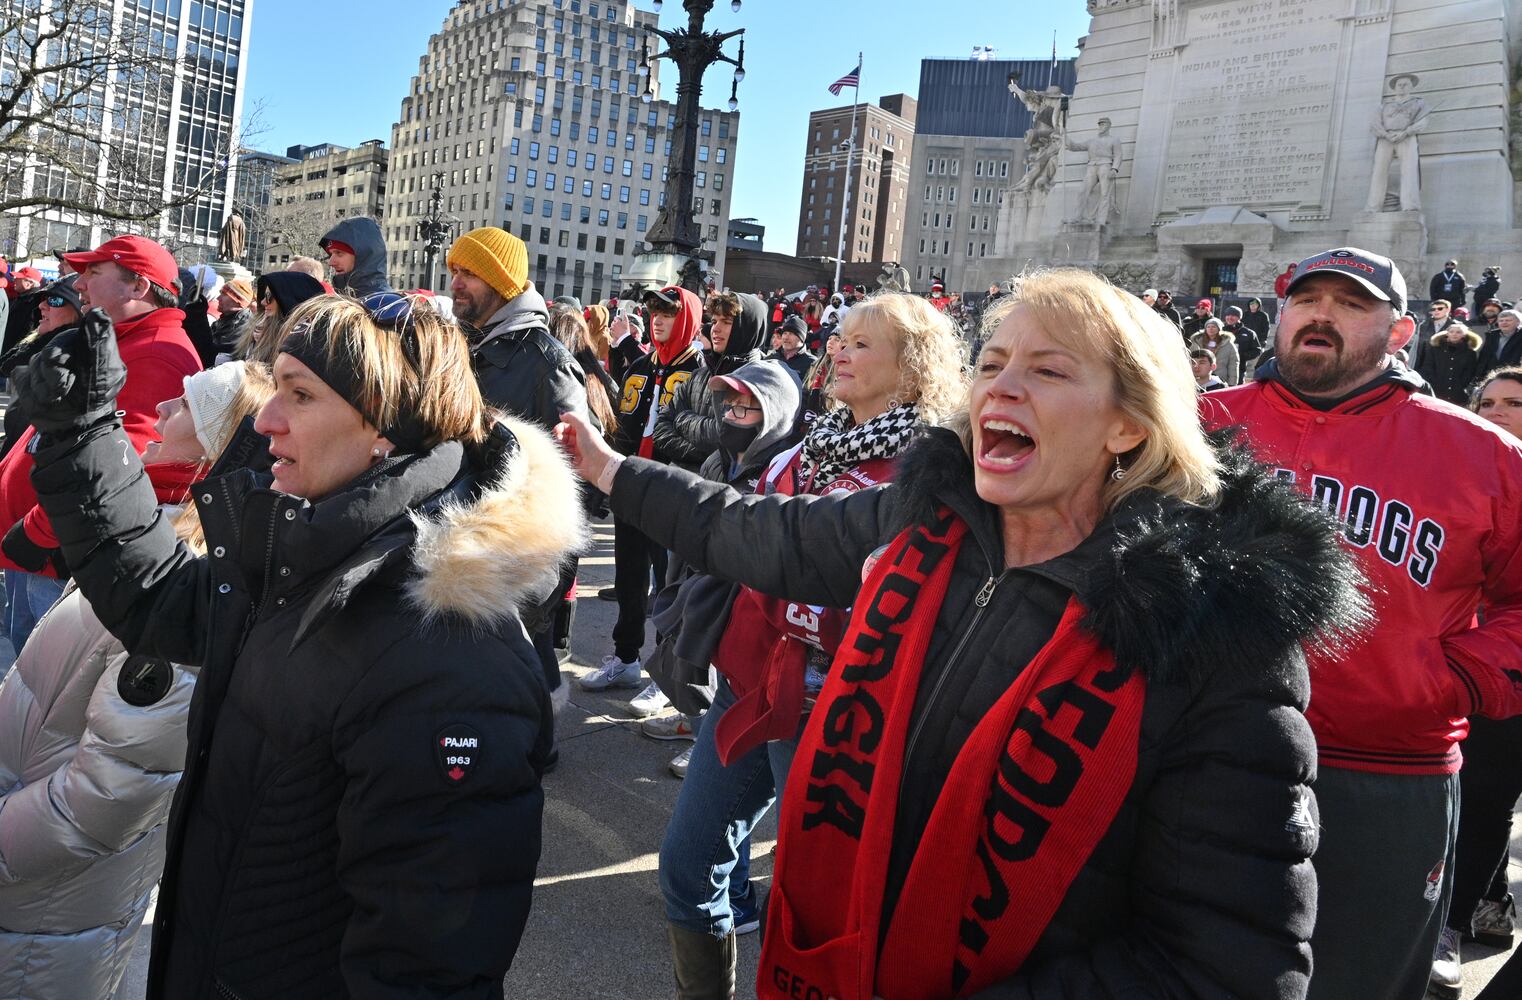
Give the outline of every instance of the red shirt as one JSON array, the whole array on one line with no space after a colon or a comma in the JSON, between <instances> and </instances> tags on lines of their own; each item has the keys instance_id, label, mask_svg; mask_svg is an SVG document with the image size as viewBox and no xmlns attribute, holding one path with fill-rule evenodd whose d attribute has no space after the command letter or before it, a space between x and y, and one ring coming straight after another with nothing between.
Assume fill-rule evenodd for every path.
<instances>
[{"instance_id":1,"label":"red shirt","mask_svg":"<svg viewBox=\"0 0 1522 1000\"><path fill-rule=\"evenodd\" d=\"M1242 425L1257 455L1344 523L1346 540L1368 581L1376 620L1367 634L1335 658L1322 654L1309 657L1312 695L1307 717L1316 733L1321 766L1387 773L1441 774L1459 769L1458 742L1467 735L1469 714L1505 718L1522 710L1522 443L1460 408L1393 383L1382 383L1325 413L1309 406L1276 381L1261 381L1201 396L1202 418L1211 427ZM1486 620L1476 627L1476 610L1483 599Z\"/></svg>"},{"instance_id":2,"label":"red shirt","mask_svg":"<svg viewBox=\"0 0 1522 1000\"><path fill-rule=\"evenodd\" d=\"M183 378L202 369L197 354L183 330L184 313L177 309L158 309L114 327L118 349L127 370L127 380L117 399L117 408L123 412L123 428L140 455L149 442L159 439L154 431L157 404L184 395ZM0 533L22 520L28 538L43 549L59 545L29 479L33 464L32 450L35 432L30 426L0 462ZM22 569L0 554L0 567L16 570ZM54 576L50 567L41 575Z\"/></svg>"}]
</instances>

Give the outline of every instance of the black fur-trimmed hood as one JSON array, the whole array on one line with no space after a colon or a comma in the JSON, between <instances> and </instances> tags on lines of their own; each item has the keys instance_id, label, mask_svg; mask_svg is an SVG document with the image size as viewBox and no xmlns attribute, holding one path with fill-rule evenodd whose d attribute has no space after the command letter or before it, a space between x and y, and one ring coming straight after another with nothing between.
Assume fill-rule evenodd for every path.
<instances>
[{"instance_id":1,"label":"black fur-trimmed hood","mask_svg":"<svg viewBox=\"0 0 1522 1000\"><path fill-rule=\"evenodd\" d=\"M1097 548L1075 589L1089 611L1083 623L1107 645L1119 664L1143 670L1151 682L1191 684L1222 669L1262 670L1268 664L1283 664L1292 646L1340 646L1371 621L1355 562L1338 540L1338 526L1285 483L1274 478L1224 434L1212 439L1222 460L1223 492L1214 507L1197 507L1145 490L1133 494L1097 529L1112 533L1113 545ZM954 432L936 428L902 456L895 479L902 525L930 523L940 506L952 507L995 554L1002 550L994 509L975 495L971 462Z\"/></svg>"}]
</instances>

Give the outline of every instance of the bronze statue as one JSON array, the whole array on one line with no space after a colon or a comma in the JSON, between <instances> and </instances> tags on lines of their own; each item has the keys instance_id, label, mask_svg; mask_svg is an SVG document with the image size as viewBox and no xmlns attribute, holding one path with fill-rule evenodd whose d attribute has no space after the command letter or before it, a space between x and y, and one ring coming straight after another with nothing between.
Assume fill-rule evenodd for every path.
<instances>
[{"instance_id":1,"label":"bronze statue","mask_svg":"<svg viewBox=\"0 0 1522 1000\"><path fill-rule=\"evenodd\" d=\"M234 205L220 232L218 255L221 260L229 262L241 262L245 251L247 239L247 229L238 206Z\"/></svg>"}]
</instances>

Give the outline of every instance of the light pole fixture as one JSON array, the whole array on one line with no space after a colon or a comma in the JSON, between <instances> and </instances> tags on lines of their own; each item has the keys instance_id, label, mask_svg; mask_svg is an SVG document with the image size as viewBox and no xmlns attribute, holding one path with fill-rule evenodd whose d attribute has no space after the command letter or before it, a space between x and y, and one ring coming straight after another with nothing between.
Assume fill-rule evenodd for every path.
<instances>
[{"instance_id":1,"label":"light pole fixture","mask_svg":"<svg viewBox=\"0 0 1522 1000\"><path fill-rule=\"evenodd\" d=\"M688 19L688 27L667 32L654 25L645 24L639 73L646 78L641 100L648 104L656 99L652 59L668 58L677 66L679 72L671 160L665 187L665 206L660 209L647 237L652 252L642 256L631 270L630 285L646 274L654 275L666 265L654 258L666 258L666 263L681 274L681 284L696 292L702 292L701 238L693 210L700 110L699 105L703 75L714 63L728 63L735 67L728 107L732 113L739 108L737 86L744 77L744 29L727 32L705 32L704 19L713 9L717 0L682 0ZM729 57L722 50L724 42L740 36L738 57ZM665 50L651 54L649 43L650 34L665 42ZM740 10L740 0L731 0L731 10ZM661 9L661 0L653 0L656 11Z\"/></svg>"},{"instance_id":2,"label":"light pole fixture","mask_svg":"<svg viewBox=\"0 0 1522 1000\"><path fill-rule=\"evenodd\" d=\"M423 244L426 266L426 286L430 291L434 290L435 266L438 253L452 238L459 220L444 214L442 210L444 173L440 170L432 175L433 186L429 199L429 210L416 224L416 236Z\"/></svg>"}]
</instances>

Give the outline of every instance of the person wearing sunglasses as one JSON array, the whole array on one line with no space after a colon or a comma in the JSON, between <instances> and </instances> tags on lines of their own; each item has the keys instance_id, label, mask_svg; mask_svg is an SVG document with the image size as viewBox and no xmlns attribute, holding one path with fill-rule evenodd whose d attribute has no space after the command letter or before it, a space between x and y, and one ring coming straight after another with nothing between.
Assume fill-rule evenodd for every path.
<instances>
[{"instance_id":1,"label":"person wearing sunglasses","mask_svg":"<svg viewBox=\"0 0 1522 1000\"><path fill-rule=\"evenodd\" d=\"M39 298L40 321L35 331L8 352L0 356L0 378L9 379L13 370L21 366L50 342L57 331L78 322L82 314L80 299L74 287L78 275L70 274L44 288ZM7 408L4 418L4 440L0 442L0 459L4 458L29 425L25 416L14 408Z\"/></svg>"}]
</instances>

